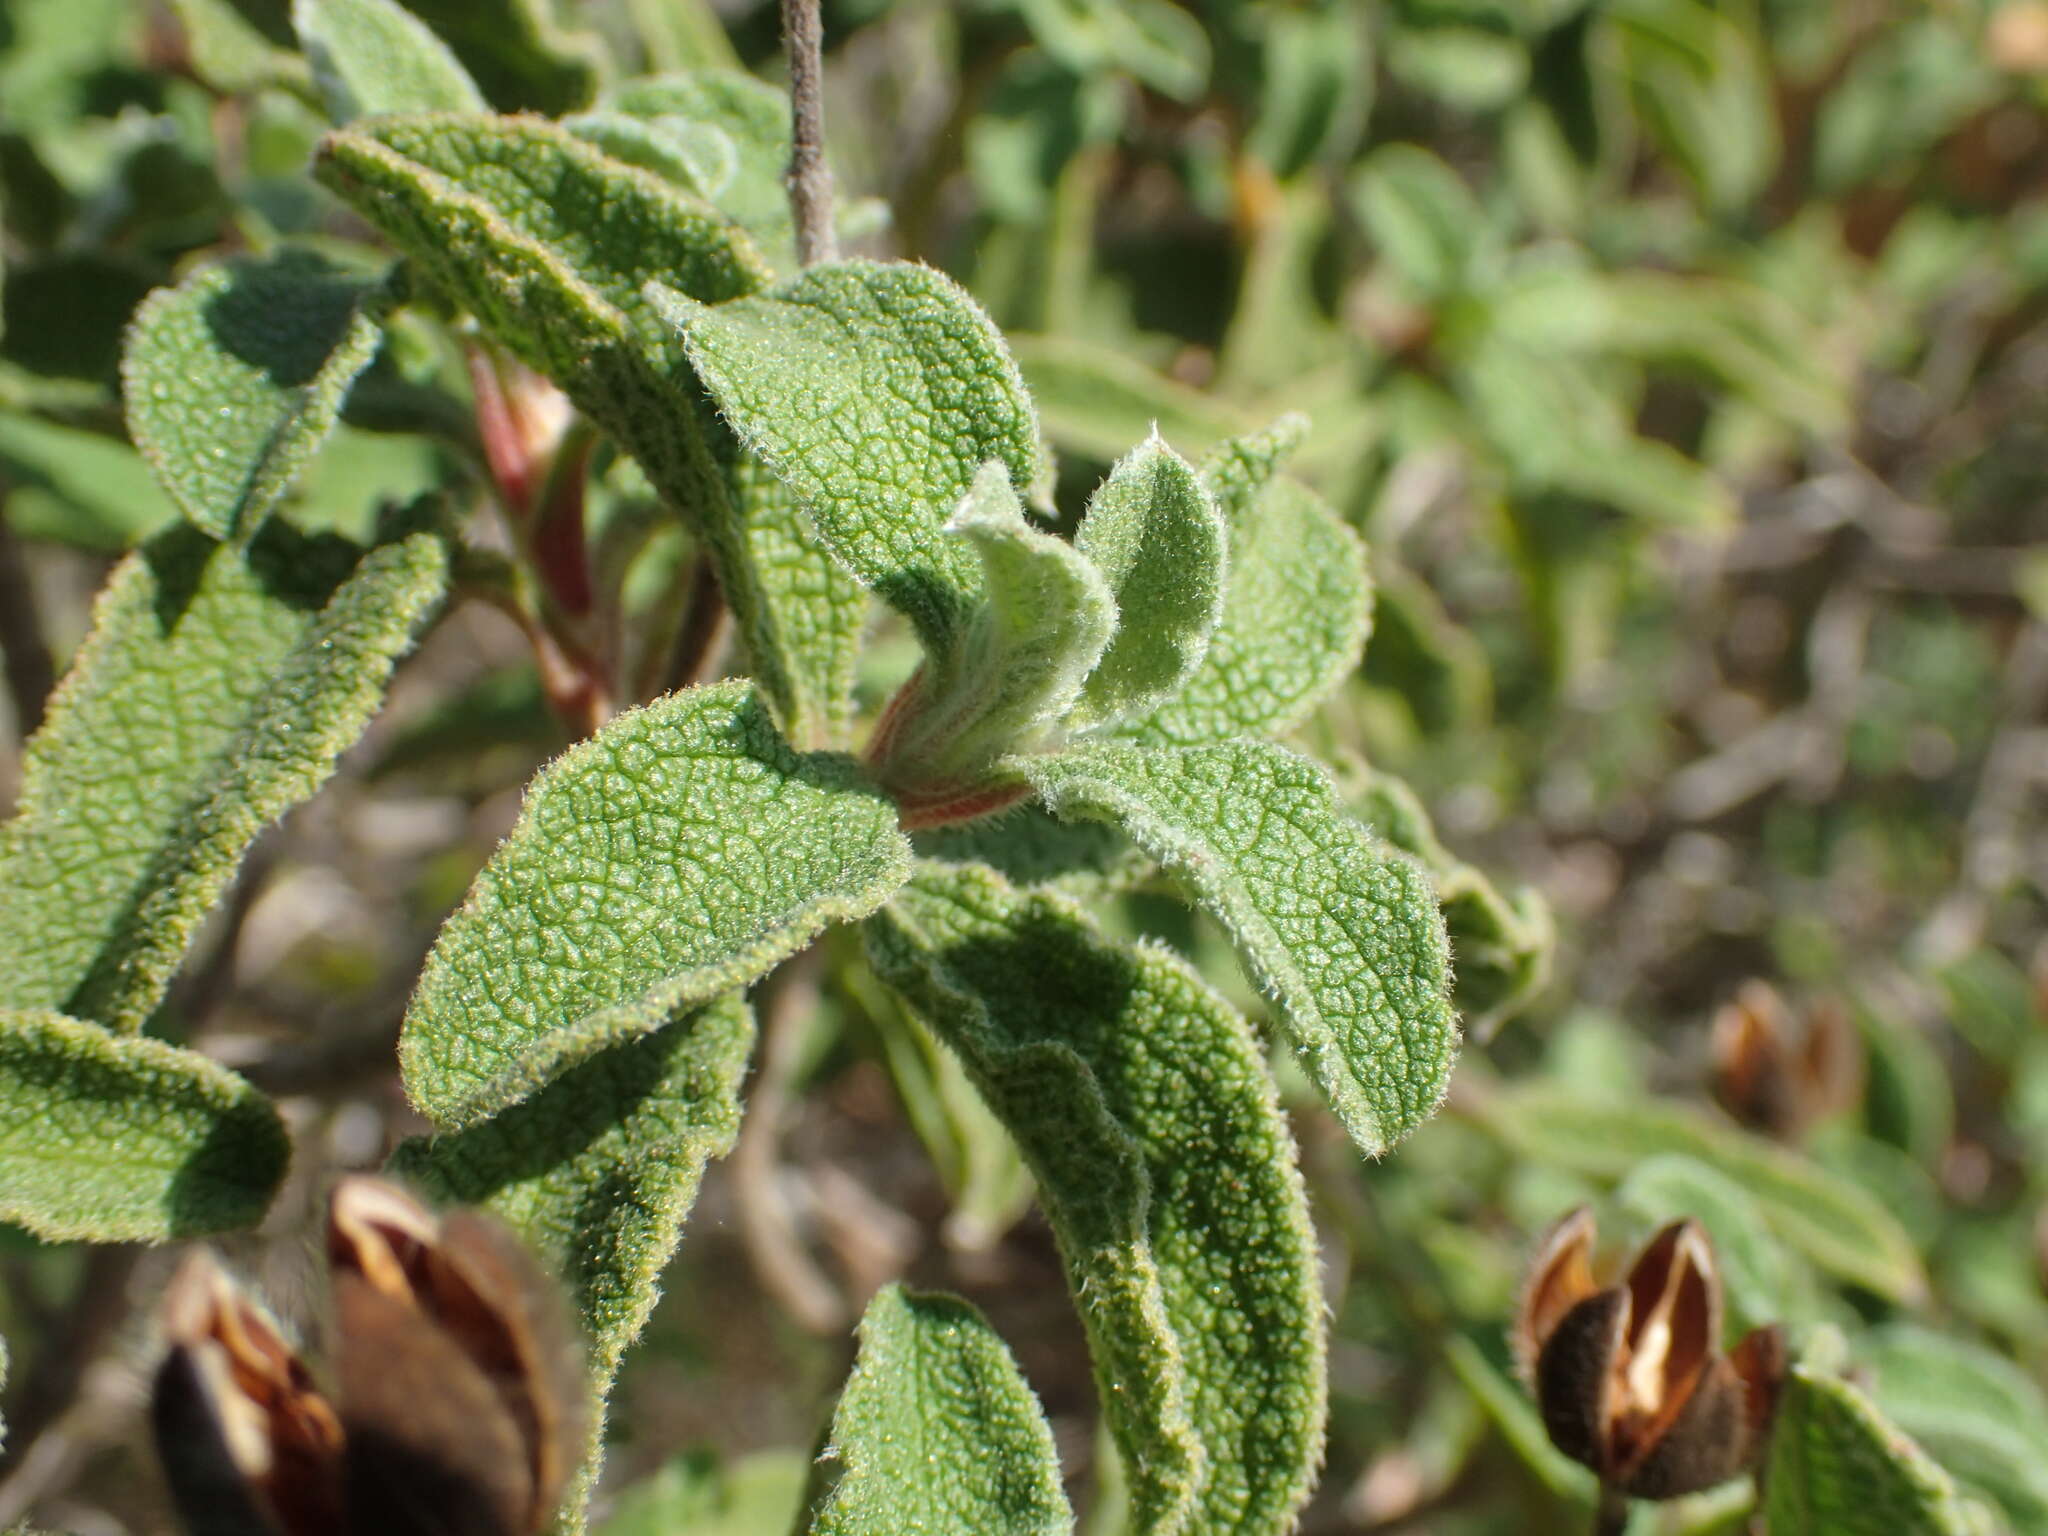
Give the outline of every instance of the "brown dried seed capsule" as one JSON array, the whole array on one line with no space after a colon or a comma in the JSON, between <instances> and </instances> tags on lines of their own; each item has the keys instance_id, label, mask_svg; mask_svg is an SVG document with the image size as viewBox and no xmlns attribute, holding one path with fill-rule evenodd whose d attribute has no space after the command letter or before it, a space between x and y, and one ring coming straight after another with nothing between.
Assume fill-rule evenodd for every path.
<instances>
[{"instance_id":1,"label":"brown dried seed capsule","mask_svg":"<svg viewBox=\"0 0 2048 1536\"><path fill-rule=\"evenodd\" d=\"M337 1186L330 1205L328 1252L332 1263L341 1415L346 1431L348 1508L356 1530L512 1536L538 1529L551 1512L580 1449L582 1376L553 1302L553 1286L524 1249L497 1225L468 1211L436 1216L390 1183L354 1177Z\"/></svg>"},{"instance_id":2,"label":"brown dried seed capsule","mask_svg":"<svg viewBox=\"0 0 2048 1536\"><path fill-rule=\"evenodd\" d=\"M1798 1020L1775 988L1760 980L1750 980L1715 1014L1711 1040L1716 1096L1733 1117L1780 1138L1794 1138L1815 1123L1855 1102L1860 1096L1864 1068L1862 1044L1848 1012L1837 999L1817 999Z\"/></svg>"},{"instance_id":3,"label":"brown dried seed capsule","mask_svg":"<svg viewBox=\"0 0 2048 1536\"><path fill-rule=\"evenodd\" d=\"M151 1404L154 1433L175 1505L191 1530L264 1536L342 1536L341 1426L331 1406L314 1388L305 1364L258 1307L244 1295L211 1254L201 1250L186 1258L166 1293L160 1314L169 1349L155 1379Z\"/></svg>"},{"instance_id":4,"label":"brown dried seed capsule","mask_svg":"<svg viewBox=\"0 0 2048 1536\"><path fill-rule=\"evenodd\" d=\"M1525 1286L1515 1322L1516 1352L1554 1445L1598 1474L1606 1486L1631 1496L1660 1499L1705 1489L1738 1474L1753 1461L1763 1441L1785 1366L1782 1341L1776 1329L1757 1330L1725 1356L1719 1349L1723 1307L1721 1282L1707 1233L1696 1221L1680 1221L1664 1228L1643 1248L1622 1284L1596 1289L1590 1264L1596 1231L1590 1213L1581 1207L1547 1233Z\"/></svg>"}]
</instances>

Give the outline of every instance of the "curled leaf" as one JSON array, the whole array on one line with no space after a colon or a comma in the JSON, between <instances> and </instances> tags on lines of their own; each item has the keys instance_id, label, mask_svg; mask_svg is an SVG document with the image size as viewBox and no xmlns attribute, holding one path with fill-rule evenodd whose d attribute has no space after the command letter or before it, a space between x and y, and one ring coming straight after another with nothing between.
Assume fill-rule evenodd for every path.
<instances>
[{"instance_id":1,"label":"curled leaf","mask_svg":"<svg viewBox=\"0 0 2048 1536\"><path fill-rule=\"evenodd\" d=\"M287 251L267 260L237 260L205 268L176 287L152 294L135 313L122 358L123 392L132 438L189 520L215 538L245 538L276 505L337 423L347 390L374 355L382 337L376 289L304 251Z\"/></svg>"}]
</instances>

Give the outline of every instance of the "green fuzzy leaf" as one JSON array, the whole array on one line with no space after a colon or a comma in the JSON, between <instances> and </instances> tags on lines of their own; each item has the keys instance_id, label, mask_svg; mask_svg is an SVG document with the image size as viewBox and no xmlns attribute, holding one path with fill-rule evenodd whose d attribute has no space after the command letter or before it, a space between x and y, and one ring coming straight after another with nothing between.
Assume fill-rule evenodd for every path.
<instances>
[{"instance_id":1,"label":"green fuzzy leaf","mask_svg":"<svg viewBox=\"0 0 2048 1536\"><path fill-rule=\"evenodd\" d=\"M789 735L804 747L844 747L853 724L856 673L871 608L864 588L828 553L790 490L749 455L738 455L729 470L755 570L783 646L793 698Z\"/></svg>"},{"instance_id":2,"label":"green fuzzy leaf","mask_svg":"<svg viewBox=\"0 0 2048 1536\"><path fill-rule=\"evenodd\" d=\"M334 537L314 538L273 520L241 551L181 525L154 539L117 568L95 609L95 624L26 753L18 814L0 832L1 1004L57 1008L121 1030L138 1028L160 998L198 924L225 890L248 845L265 826L317 789L378 706L391 668L441 599L447 580L448 547L439 533L399 527L390 541L366 551Z\"/></svg>"},{"instance_id":3,"label":"green fuzzy leaf","mask_svg":"<svg viewBox=\"0 0 2048 1536\"><path fill-rule=\"evenodd\" d=\"M780 258L793 240L788 198L781 180L789 162L789 105L785 92L738 69L700 69L625 82L607 94L603 104L612 112L646 120L673 131L688 129L715 131L723 137L734 155L730 173L720 188L703 194Z\"/></svg>"},{"instance_id":4,"label":"green fuzzy leaf","mask_svg":"<svg viewBox=\"0 0 2048 1536\"><path fill-rule=\"evenodd\" d=\"M525 1099L558 1073L606 1046L658 1027L685 1008L745 985L809 943L830 922L860 918L884 901L908 873L908 849L891 806L844 757L796 754L778 735L758 696L743 682L683 691L621 716L561 757L532 783L519 822L441 932L407 1014L399 1050L406 1085L415 1103L444 1129L462 1129Z\"/></svg>"},{"instance_id":5,"label":"green fuzzy leaf","mask_svg":"<svg viewBox=\"0 0 2048 1536\"><path fill-rule=\"evenodd\" d=\"M342 274L317 255L289 250L265 261L235 261L204 269L173 289L157 291L140 306L130 329L121 363L130 435L189 519L217 539L246 537L276 505L336 424L348 387L373 358L381 338L374 287Z\"/></svg>"},{"instance_id":6,"label":"green fuzzy leaf","mask_svg":"<svg viewBox=\"0 0 2048 1536\"><path fill-rule=\"evenodd\" d=\"M171 8L185 32L193 71L209 88L226 95L249 95L271 87L310 95L310 79L305 59L270 40L229 0L170 0Z\"/></svg>"},{"instance_id":7,"label":"green fuzzy leaf","mask_svg":"<svg viewBox=\"0 0 2048 1536\"><path fill-rule=\"evenodd\" d=\"M1883 1412L1935 1456L1965 1486L1996 1501L2015 1532L2031 1536L2048 1530L2048 1403L2039 1384L2014 1362L1980 1345L1910 1323L1896 1323L1872 1331L1856 1343L1855 1358L1870 1371L1873 1397Z\"/></svg>"},{"instance_id":8,"label":"green fuzzy leaf","mask_svg":"<svg viewBox=\"0 0 2048 1536\"><path fill-rule=\"evenodd\" d=\"M1046 434L1058 449L1105 463L1115 462L1134 443L1155 430L1185 453L1200 454L1221 440L1247 432L1250 424L1232 407L1148 368L1123 349L1067 336L1013 335L1007 338L1043 419Z\"/></svg>"},{"instance_id":9,"label":"green fuzzy leaf","mask_svg":"<svg viewBox=\"0 0 2048 1536\"><path fill-rule=\"evenodd\" d=\"M1345 788L1345 800L1360 820L1395 847L1418 857L1434 879L1455 963L1453 998L1468 1031L1482 1035L1519 1010L1548 983L1556 932L1548 906L1538 891L1527 886L1505 897L1480 869L1457 858L1442 844L1413 788L1392 776L1364 768Z\"/></svg>"},{"instance_id":10,"label":"green fuzzy leaf","mask_svg":"<svg viewBox=\"0 0 2048 1536\"><path fill-rule=\"evenodd\" d=\"M0 468L11 483L4 510L8 523L21 537L57 540L84 548L118 554L180 515L138 454L124 442L95 432L61 426L25 415L0 413Z\"/></svg>"},{"instance_id":11,"label":"green fuzzy leaf","mask_svg":"<svg viewBox=\"0 0 2048 1536\"><path fill-rule=\"evenodd\" d=\"M508 111L531 111L557 115L588 105L603 72L604 48L594 35L564 27L559 0L407 0L407 6L450 48L493 105Z\"/></svg>"},{"instance_id":12,"label":"green fuzzy leaf","mask_svg":"<svg viewBox=\"0 0 2048 1536\"><path fill-rule=\"evenodd\" d=\"M1225 580L1226 534L1216 508L1191 467L1155 435L1119 463L1091 499L1074 545L1103 574L1118 615L1117 631L1082 691L1073 719L1076 727L1117 720L1155 708L1176 692L1201 663L1221 614Z\"/></svg>"},{"instance_id":13,"label":"green fuzzy leaf","mask_svg":"<svg viewBox=\"0 0 2048 1536\"><path fill-rule=\"evenodd\" d=\"M1766 1480L1765 1522L1769 1536L1980 1536L1947 1473L1880 1415L1866 1396L1847 1383L1802 1364L1791 1371L1778 1406Z\"/></svg>"},{"instance_id":14,"label":"green fuzzy leaf","mask_svg":"<svg viewBox=\"0 0 2048 1536\"><path fill-rule=\"evenodd\" d=\"M266 1209L290 1159L289 1137L268 1100L244 1080L201 1054L154 1039L122 1035L48 1010L0 1008L0 1219L19 1225L47 1241L158 1242L253 1226Z\"/></svg>"},{"instance_id":15,"label":"green fuzzy leaf","mask_svg":"<svg viewBox=\"0 0 2048 1536\"><path fill-rule=\"evenodd\" d=\"M988 460L1001 461L1014 485L1033 492L1045 473L1033 408L998 332L963 289L930 268L851 261L818 266L758 297L722 304L688 303L663 294L661 308L683 335L689 356L730 426L796 493L827 547L877 595L911 619L933 656L950 655L981 594L980 572L967 542L946 536L947 522Z\"/></svg>"},{"instance_id":16,"label":"green fuzzy leaf","mask_svg":"<svg viewBox=\"0 0 2048 1536\"><path fill-rule=\"evenodd\" d=\"M1742 1186L1782 1241L1827 1272L1896 1301L1912 1301L1926 1294L1925 1276L1911 1240L1889 1211L1854 1183L1829 1172L1792 1151L1692 1109L1668 1101L1616 1102L1539 1084L1488 1095L1478 1107L1479 1120L1513 1150L1540 1165L1603 1179L1623 1179L1639 1162L1658 1154L1679 1154L1709 1165Z\"/></svg>"},{"instance_id":17,"label":"green fuzzy leaf","mask_svg":"<svg viewBox=\"0 0 2048 1536\"><path fill-rule=\"evenodd\" d=\"M1486 243L1487 223L1472 192L1454 169L1428 150L1410 143L1391 143L1375 149L1352 173L1349 190L1353 204L1381 254L1416 295L1438 300L1470 287Z\"/></svg>"},{"instance_id":18,"label":"green fuzzy leaf","mask_svg":"<svg viewBox=\"0 0 2048 1536\"><path fill-rule=\"evenodd\" d=\"M1146 743L1187 745L1283 732L1307 717L1324 695L1356 667L1370 627L1371 591L1362 543L1322 499L1299 483L1276 476L1277 463L1294 446L1306 424L1295 416L1253 437L1231 440L1204 459L1200 474L1227 526L1229 547L1224 607L1201 665L1172 699L1128 732Z\"/></svg>"},{"instance_id":19,"label":"green fuzzy leaf","mask_svg":"<svg viewBox=\"0 0 2048 1536\"><path fill-rule=\"evenodd\" d=\"M1184 963L1161 948L1130 948L1105 938L1080 908L1050 893L1020 893L986 869L927 866L869 927L871 957L959 1057L1025 1152L1062 1247L1090 1339L1107 1417L1125 1457L1140 1531L1286 1531L1320 1463L1324 1406L1323 1322L1312 1233L1287 1131L1255 1035Z\"/></svg>"},{"instance_id":20,"label":"green fuzzy leaf","mask_svg":"<svg viewBox=\"0 0 2048 1536\"><path fill-rule=\"evenodd\" d=\"M704 1451L675 1456L652 1475L625 1489L614 1502L613 1512L600 1528L602 1536L775 1536L791 1531L803 1509L803 1498L812 1464L807 1453L795 1450L764 1450L724 1463Z\"/></svg>"},{"instance_id":21,"label":"green fuzzy leaf","mask_svg":"<svg viewBox=\"0 0 2048 1536\"><path fill-rule=\"evenodd\" d=\"M728 1153L738 1132L740 1087L754 1035L752 1013L736 996L694 1009L638 1038L622 1042L565 1071L532 1097L463 1132L403 1143L389 1168L443 1202L486 1206L506 1221L569 1289L588 1345L592 1395L591 1453L571 1502L578 1521L602 1455L602 1407L626 1349L639 1334L659 1295L659 1279L676 1246L708 1160Z\"/></svg>"},{"instance_id":22,"label":"green fuzzy leaf","mask_svg":"<svg viewBox=\"0 0 2048 1536\"><path fill-rule=\"evenodd\" d=\"M316 83L336 124L367 115L408 112L487 112L489 108L477 86L444 42L413 14L391 0L293 0L293 24L307 53Z\"/></svg>"},{"instance_id":23,"label":"green fuzzy leaf","mask_svg":"<svg viewBox=\"0 0 2048 1536\"><path fill-rule=\"evenodd\" d=\"M1065 717L1110 643L1117 621L1117 610L1101 572L1071 544L1028 524L1003 464L993 460L984 465L944 530L968 542L981 562L984 594L954 648L933 658L887 728L879 772L909 810L921 793L953 794L983 778L1006 751L1029 749Z\"/></svg>"},{"instance_id":24,"label":"green fuzzy leaf","mask_svg":"<svg viewBox=\"0 0 2048 1536\"><path fill-rule=\"evenodd\" d=\"M736 170L737 152L730 138L720 128L687 120L644 119L617 112L594 111L563 120L563 126L619 161L652 171L690 195L715 205L719 193L728 186Z\"/></svg>"},{"instance_id":25,"label":"green fuzzy leaf","mask_svg":"<svg viewBox=\"0 0 2048 1536\"><path fill-rule=\"evenodd\" d=\"M1157 870L1154 862L1128 840L1118 828L1102 822L1061 822L1033 802L1001 814L918 833L912 841L919 856L952 863L985 863L1019 887L1050 887L1073 899L1084 900L1125 891Z\"/></svg>"},{"instance_id":26,"label":"green fuzzy leaf","mask_svg":"<svg viewBox=\"0 0 2048 1536\"><path fill-rule=\"evenodd\" d=\"M324 139L316 172L476 316L494 339L548 377L637 460L667 502L694 523L708 545L758 683L794 737L822 740L840 703L837 695L813 696L803 641L821 625L805 587L840 590L831 577L795 584L763 568L763 553L780 558L789 539L750 530L731 439L717 423L668 329L651 314L641 289L653 278L697 299L723 302L765 284L770 271L743 232L652 173L617 162L558 126L537 120L424 115L373 120Z\"/></svg>"},{"instance_id":27,"label":"green fuzzy leaf","mask_svg":"<svg viewBox=\"0 0 2048 1536\"><path fill-rule=\"evenodd\" d=\"M1210 54L1207 33L1195 18L1168 0L1015 0L1016 6L1045 52L1077 74L1109 69L1125 71L1159 92L1186 102L1199 96L1208 77Z\"/></svg>"},{"instance_id":28,"label":"green fuzzy leaf","mask_svg":"<svg viewBox=\"0 0 2048 1536\"><path fill-rule=\"evenodd\" d=\"M618 391L628 370L667 375L671 368L655 344L663 334L640 290L653 277L692 297L715 303L751 293L770 276L750 242L712 210L644 170L615 161L558 125L528 117L500 118L436 113L377 119L326 136L316 168L322 179L393 239L512 350L563 386ZM633 352L631 356L580 358L578 346Z\"/></svg>"},{"instance_id":29,"label":"green fuzzy leaf","mask_svg":"<svg viewBox=\"0 0 2048 1536\"><path fill-rule=\"evenodd\" d=\"M1254 976L1275 1003L1311 1075L1356 1143L1371 1156L1381 1154L1433 1112L1445 1090L1459 1032L1449 1003L1450 967L1443 922L1427 877L1415 862L1376 843L1341 807L1322 768L1270 743L1238 742L1189 748L1088 747L1020 764L1053 813L1065 819L1111 820L1183 880L1195 899L1229 927Z\"/></svg>"},{"instance_id":30,"label":"green fuzzy leaf","mask_svg":"<svg viewBox=\"0 0 2048 1536\"><path fill-rule=\"evenodd\" d=\"M808 1528L816 1536L906 1536L910 1533L999 1532L1007 1536L1066 1536L1073 1528L1049 1425L1005 1345L976 1310L956 1297L913 1293L893 1284L876 1293L860 1324L860 1352L839 1404L822 1461L838 1479Z\"/></svg>"}]
</instances>

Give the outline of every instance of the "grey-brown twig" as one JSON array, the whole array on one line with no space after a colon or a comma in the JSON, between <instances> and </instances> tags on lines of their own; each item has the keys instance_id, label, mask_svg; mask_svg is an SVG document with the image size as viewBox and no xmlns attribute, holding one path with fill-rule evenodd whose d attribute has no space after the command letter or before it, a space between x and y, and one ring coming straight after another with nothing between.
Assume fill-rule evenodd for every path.
<instances>
[{"instance_id":1,"label":"grey-brown twig","mask_svg":"<svg viewBox=\"0 0 2048 1536\"><path fill-rule=\"evenodd\" d=\"M832 177L824 158L822 35L819 0L782 0L781 9L785 50L789 66L792 131L791 157L785 179L793 216L799 262L803 267L836 259Z\"/></svg>"}]
</instances>

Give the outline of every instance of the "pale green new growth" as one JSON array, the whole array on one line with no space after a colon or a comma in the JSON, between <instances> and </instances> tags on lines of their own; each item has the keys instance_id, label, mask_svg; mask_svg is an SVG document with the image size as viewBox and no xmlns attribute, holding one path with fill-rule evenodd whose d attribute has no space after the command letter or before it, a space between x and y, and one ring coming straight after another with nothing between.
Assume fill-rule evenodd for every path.
<instances>
[{"instance_id":1,"label":"pale green new growth","mask_svg":"<svg viewBox=\"0 0 2048 1536\"><path fill-rule=\"evenodd\" d=\"M332 120L341 124L366 115L408 112L488 112L488 103L446 44L413 14L392 0L294 0L291 17Z\"/></svg>"},{"instance_id":2,"label":"pale green new growth","mask_svg":"<svg viewBox=\"0 0 2048 1536\"><path fill-rule=\"evenodd\" d=\"M1055 815L1117 821L1137 844L1168 866L1231 931L1254 976L1275 1003L1312 1076L1356 1143L1371 1155L1381 1154L1433 1112L1445 1091L1459 1031L1449 1002L1450 969L1443 923L1426 875L1412 860L1379 845L1343 811L1322 768L1268 742L1179 748L1087 747L1019 763Z\"/></svg>"},{"instance_id":3,"label":"pale green new growth","mask_svg":"<svg viewBox=\"0 0 2048 1536\"><path fill-rule=\"evenodd\" d=\"M379 228L476 317L493 338L550 379L636 458L659 491L706 538L758 684L796 735L819 737L838 704L804 693L810 665L797 659L801 636L837 621L809 612L810 595L795 582L769 580L722 455L723 437L667 328L650 315L641 289L655 277L700 300L723 301L750 292L769 279L768 268L743 232L651 172L613 160L558 126L536 119L424 115L374 120L325 138L316 169L325 182Z\"/></svg>"},{"instance_id":4,"label":"pale green new growth","mask_svg":"<svg viewBox=\"0 0 2048 1536\"><path fill-rule=\"evenodd\" d=\"M1371 592L1363 548L1356 534L1311 490L1274 472L1304 428L1299 417L1284 419L1266 432L1224 444L1202 461L1201 475L1228 529L1229 561L1223 609L1202 663L1177 694L1146 719L1132 723L1128 734L1150 743L1192 744L1281 733L1299 722L1357 665L1370 626Z\"/></svg>"},{"instance_id":5,"label":"pale green new growth","mask_svg":"<svg viewBox=\"0 0 2048 1536\"><path fill-rule=\"evenodd\" d=\"M1957 1495L1952 1479L1915 1444L1885 1420L1863 1394L1845 1382L1803 1364L1792 1369L1778 1406L1767 1472L1765 1517L1768 1536L1986 1536Z\"/></svg>"},{"instance_id":6,"label":"pale green new growth","mask_svg":"<svg viewBox=\"0 0 2048 1536\"><path fill-rule=\"evenodd\" d=\"M796 493L828 548L876 594L910 618L934 657L950 654L981 593L980 571L967 543L947 536L944 527L986 461L1000 460L1014 485L1034 494L1045 471L1033 407L999 333L965 291L936 271L913 265L852 261L814 267L758 297L722 304L687 303L661 294L662 311L682 333L691 360L729 425Z\"/></svg>"},{"instance_id":7,"label":"pale green new growth","mask_svg":"<svg viewBox=\"0 0 2048 1536\"><path fill-rule=\"evenodd\" d=\"M458 1130L518 1103L573 1063L613 1043L658 1027L687 1007L745 985L809 943L829 922L863 917L902 883L909 853L891 807L844 757L796 754L779 736L758 696L743 682L677 693L619 717L535 779L518 823L442 930L407 1014L399 1050L405 1081L414 1102L441 1127Z\"/></svg>"},{"instance_id":8,"label":"pale green new growth","mask_svg":"<svg viewBox=\"0 0 2048 1536\"><path fill-rule=\"evenodd\" d=\"M1925 1276L1913 1241L1883 1204L1851 1179L1830 1172L1795 1152L1680 1105L1653 1101L1645 1104L1618 1103L1535 1084L1486 1096L1480 1120L1515 1151L1535 1162L1583 1175L1620 1179L1643 1159L1666 1153L1683 1154L1717 1169L1743 1186L1780 1239L1826 1271L1896 1301L1909 1302L1926 1294Z\"/></svg>"},{"instance_id":9,"label":"pale green new growth","mask_svg":"<svg viewBox=\"0 0 2048 1536\"><path fill-rule=\"evenodd\" d=\"M974 1308L953 1296L916 1294L893 1284L876 1293L860 1324L860 1352L835 1414L823 1461L838 1478L808 1528L814 1536L1065 1536L1073 1530L1050 1428L1003 1342Z\"/></svg>"},{"instance_id":10,"label":"pale green new growth","mask_svg":"<svg viewBox=\"0 0 2048 1536\"><path fill-rule=\"evenodd\" d=\"M1027 750L1064 717L1109 643L1117 621L1116 607L1100 572L1070 544L1030 525L1000 461L984 465L944 530L971 545L982 564L982 596L953 649L927 662L915 695L902 706L902 724L891 732L879 771L885 783L911 794L923 789L955 790L980 780L1007 750Z\"/></svg>"},{"instance_id":11,"label":"pale green new growth","mask_svg":"<svg viewBox=\"0 0 2048 1536\"><path fill-rule=\"evenodd\" d=\"M592 1394L591 1454L571 1502L581 1511L601 1456L602 1408L625 1350L639 1334L658 1296L660 1275L675 1248L707 1162L730 1151L739 1123L738 1093L754 1035L751 1012L736 996L700 1007L640 1038L622 1042L561 1074L533 1097L464 1132L406 1142L394 1154L389 1168L443 1202L486 1205L508 1222L570 1291L588 1344Z\"/></svg>"},{"instance_id":12,"label":"pale green new growth","mask_svg":"<svg viewBox=\"0 0 2048 1536\"><path fill-rule=\"evenodd\" d=\"M1155 435L1117 464L1092 497L1076 538L1076 548L1103 574L1120 617L1116 634L1085 687L1071 722L1078 727L1121 719L1154 708L1172 696L1200 665L1221 614L1225 585L1226 535L1219 513L1191 467Z\"/></svg>"},{"instance_id":13,"label":"pale green new growth","mask_svg":"<svg viewBox=\"0 0 2048 1536\"><path fill-rule=\"evenodd\" d=\"M1095 1355L1104 1409L1125 1454L1140 1531L1272 1533L1289 1529L1320 1461L1324 1407L1323 1323L1312 1232L1292 1149L1259 1044L1243 1020L1178 959L1160 948L1123 946L1105 938L1080 908L1054 895L1019 893L986 869L926 866L869 927L873 960L957 1053L1024 1151L1060 1240Z\"/></svg>"},{"instance_id":14,"label":"pale green new growth","mask_svg":"<svg viewBox=\"0 0 2048 1536\"><path fill-rule=\"evenodd\" d=\"M410 530L366 552L337 538L311 538L273 520L242 550L176 526L122 563L98 601L93 628L26 752L19 814L0 833L0 1005L57 1008L119 1029L139 1029L177 967L193 932L230 882L245 849L263 828L318 787L373 714L394 662L441 599L447 577L448 548L438 532Z\"/></svg>"},{"instance_id":15,"label":"pale green new growth","mask_svg":"<svg viewBox=\"0 0 2048 1536\"><path fill-rule=\"evenodd\" d=\"M151 294L136 311L121 359L123 392L131 437L189 520L217 538L245 538L277 504L335 426L348 387L372 359L382 338L374 289L306 251L288 251L264 261L240 260L205 268L176 287Z\"/></svg>"},{"instance_id":16,"label":"pale green new growth","mask_svg":"<svg viewBox=\"0 0 2048 1536\"><path fill-rule=\"evenodd\" d=\"M48 1010L0 1008L0 1220L19 1225L46 1241L154 1242L250 1227L261 1218L290 1158L288 1135L268 1101L251 1084L204 1056L152 1038L122 1035Z\"/></svg>"}]
</instances>

